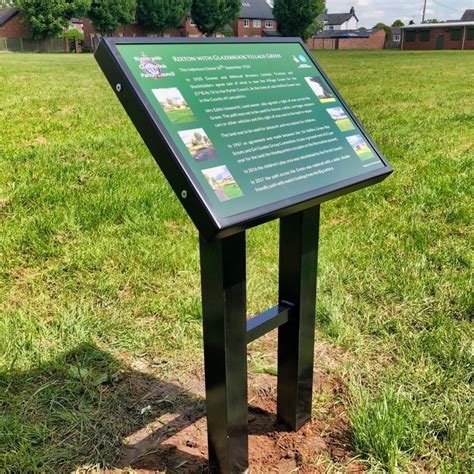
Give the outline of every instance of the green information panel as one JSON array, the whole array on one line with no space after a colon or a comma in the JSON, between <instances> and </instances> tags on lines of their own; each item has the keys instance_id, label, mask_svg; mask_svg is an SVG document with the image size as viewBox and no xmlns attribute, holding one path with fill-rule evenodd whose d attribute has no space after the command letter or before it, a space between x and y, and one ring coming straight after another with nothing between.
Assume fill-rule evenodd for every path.
<instances>
[{"instance_id":1,"label":"green information panel","mask_svg":"<svg viewBox=\"0 0 474 474\"><path fill-rule=\"evenodd\" d=\"M108 48L155 122L174 158L219 229L309 200L317 195L343 188L378 177L386 177L391 169L305 47L300 41L222 41L146 42L137 39L133 41L116 41ZM98 58L106 74L108 67L98 54ZM188 190L183 188L181 199L186 198ZM140 118L130 113L136 123Z\"/></svg>"}]
</instances>

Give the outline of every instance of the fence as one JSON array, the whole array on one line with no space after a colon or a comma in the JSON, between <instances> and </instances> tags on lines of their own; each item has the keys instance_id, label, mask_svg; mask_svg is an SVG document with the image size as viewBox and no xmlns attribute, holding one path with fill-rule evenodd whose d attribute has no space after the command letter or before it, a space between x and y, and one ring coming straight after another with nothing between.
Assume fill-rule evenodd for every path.
<instances>
[{"instance_id":1,"label":"fence","mask_svg":"<svg viewBox=\"0 0 474 474\"><path fill-rule=\"evenodd\" d=\"M69 42L64 38L48 38L43 40L39 40L19 38L0 38L0 51L17 52L42 52L55 53L69 51Z\"/></svg>"}]
</instances>

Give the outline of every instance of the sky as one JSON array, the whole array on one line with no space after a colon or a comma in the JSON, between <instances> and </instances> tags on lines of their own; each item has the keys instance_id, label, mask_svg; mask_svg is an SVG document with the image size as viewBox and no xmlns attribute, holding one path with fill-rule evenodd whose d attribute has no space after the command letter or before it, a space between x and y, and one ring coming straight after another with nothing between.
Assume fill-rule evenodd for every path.
<instances>
[{"instance_id":1,"label":"sky","mask_svg":"<svg viewBox=\"0 0 474 474\"><path fill-rule=\"evenodd\" d=\"M412 19L417 23L421 23L422 12L424 0L326 0L326 6L329 13L337 13L348 12L353 5L359 20L359 26L364 26L370 28L380 21L385 23L391 25L395 19L401 19L406 25ZM427 0L426 19L434 18L441 20L460 19L466 9L474 9L474 0Z\"/></svg>"}]
</instances>

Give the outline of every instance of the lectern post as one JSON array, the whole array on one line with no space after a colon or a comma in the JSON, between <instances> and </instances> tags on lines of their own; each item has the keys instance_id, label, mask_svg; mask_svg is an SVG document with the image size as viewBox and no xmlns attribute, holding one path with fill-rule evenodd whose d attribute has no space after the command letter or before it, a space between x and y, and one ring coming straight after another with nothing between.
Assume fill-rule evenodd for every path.
<instances>
[{"instance_id":1,"label":"lectern post","mask_svg":"<svg viewBox=\"0 0 474 474\"><path fill-rule=\"evenodd\" d=\"M210 472L237 473L244 472L248 467L247 400L247 355L246 297L245 231L226 238L207 240L201 236L200 241L203 314L204 348L209 457Z\"/></svg>"},{"instance_id":2,"label":"lectern post","mask_svg":"<svg viewBox=\"0 0 474 474\"><path fill-rule=\"evenodd\" d=\"M292 303L288 322L280 326L278 332L278 387L277 412L279 420L293 430L297 430L311 418L314 347L316 289L316 280L318 249L320 210L319 206L281 218L280 223L279 286L279 301Z\"/></svg>"}]
</instances>

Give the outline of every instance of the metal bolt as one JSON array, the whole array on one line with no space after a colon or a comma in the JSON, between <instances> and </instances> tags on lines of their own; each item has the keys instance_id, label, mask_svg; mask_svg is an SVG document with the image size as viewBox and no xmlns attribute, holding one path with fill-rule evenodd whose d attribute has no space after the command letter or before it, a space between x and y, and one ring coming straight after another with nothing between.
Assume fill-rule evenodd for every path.
<instances>
[{"instance_id":1,"label":"metal bolt","mask_svg":"<svg viewBox=\"0 0 474 474\"><path fill-rule=\"evenodd\" d=\"M117 85L116 83L116 90L117 92L121 92L122 88L122 86L119 82Z\"/></svg>"},{"instance_id":2,"label":"metal bolt","mask_svg":"<svg viewBox=\"0 0 474 474\"><path fill-rule=\"evenodd\" d=\"M187 193L186 189L185 191L184 189L181 193L181 197L184 199L186 199L188 194Z\"/></svg>"}]
</instances>

